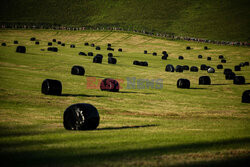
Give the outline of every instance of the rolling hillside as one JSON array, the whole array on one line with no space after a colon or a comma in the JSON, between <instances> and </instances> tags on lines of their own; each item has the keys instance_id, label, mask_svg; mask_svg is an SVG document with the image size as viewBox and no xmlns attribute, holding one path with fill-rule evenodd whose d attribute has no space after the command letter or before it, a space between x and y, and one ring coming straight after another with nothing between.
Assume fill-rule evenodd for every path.
<instances>
[{"instance_id":1,"label":"rolling hillside","mask_svg":"<svg viewBox=\"0 0 250 167\"><path fill-rule=\"evenodd\" d=\"M39 24L75 26L95 26L102 27L115 26L127 29L145 30L152 32L168 33L180 36L185 36L203 38L214 40L245 41L250 41L249 33L250 21L249 0L190 0L167 0L156 0L152 1L148 0L94 0L90 1L84 0L45 0L41 1L29 0L5 0L1 2L0 13L0 23L24 23L22 24L32 23Z\"/></svg>"}]
</instances>

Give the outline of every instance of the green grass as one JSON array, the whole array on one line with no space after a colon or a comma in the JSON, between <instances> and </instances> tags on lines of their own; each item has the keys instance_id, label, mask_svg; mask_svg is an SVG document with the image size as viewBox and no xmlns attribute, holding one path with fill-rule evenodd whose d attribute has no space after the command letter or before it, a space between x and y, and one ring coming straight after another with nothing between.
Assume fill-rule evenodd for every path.
<instances>
[{"instance_id":1,"label":"green grass","mask_svg":"<svg viewBox=\"0 0 250 167\"><path fill-rule=\"evenodd\" d=\"M82 32L38 30L0 30L0 42L7 42L7 47L0 46L0 155L5 166L17 165L22 166L203 166L207 165L214 166L243 166L249 161L250 149L250 126L249 104L240 103L242 92L250 89L250 67L245 67L235 74L245 76L247 85L234 85L232 81L225 80L222 69L213 74L202 71L195 73L188 72L180 73L168 73L164 71L167 64L197 66L205 64L215 67L219 62L218 55L223 54L227 61L223 68L231 68L241 62L250 61L250 49L246 47L239 47L212 45L206 45L211 49L204 51L203 44L180 41L170 41L133 34L110 32L94 32L90 31ZM97 130L89 131L66 131L63 126L63 112L70 105L75 103L90 103L98 109L101 120ZM87 77L94 77L100 79L108 77L124 80L120 93L112 93L86 88ZM163 89L127 89L126 77L135 77L139 79L163 79ZM61 80L63 87L63 96L48 96L41 94L41 85L43 80L47 78ZM100 53L104 55L103 64L92 64L92 57L78 56L79 51ZM39 50L48 48L47 43L54 38L66 43L66 47L58 46L59 52L55 53ZM114 54L118 61L116 65L107 64L107 43L111 43L115 49ZM84 77L70 75L72 65L83 65L86 72ZM179 78L188 78L191 82L191 89L178 89L175 84ZM198 85L198 78L202 75L210 75L213 85ZM16 46L12 42L18 40L19 44L27 46L27 54L15 53ZM134 60L148 61L149 67L132 66ZM102 47L98 52L93 48L84 46L84 42L94 43ZM161 53L165 49L169 55L169 59L165 61L161 60ZM143 55L144 50L151 52L156 51L159 56ZM36 45L28 39L34 36L40 41L40 45ZM189 51L184 50L189 44L193 49ZM178 60L178 55L184 55L184 60ZM206 56L212 56L212 61L206 61ZM70 44L76 44L76 49L69 48ZM196 56L201 53L204 58L200 60ZM117 52L117 48L123 48L123 52Z\"/></svg>"},{"instance_id":2,"label":"green grass","mask_svg":"<svg viewBox=\"0 0 250 167\"><path fill-rule=\"evenodd\" d=\"M151 32L170 33L179 36L185 36L203 38L214 40L245 41L249 41L250 28L249 16L250 18L249 4L248 0L191 0L156 0L152 1L146 0L93 0L89 1L85 0L45 0L41 1L29 0L5 0L1 3L0 10L0 22L11 23L36 24L55 25L78 26L86 26L109 27L115 26L127 29L145 30Z\"/></svg>"}]
</instances>

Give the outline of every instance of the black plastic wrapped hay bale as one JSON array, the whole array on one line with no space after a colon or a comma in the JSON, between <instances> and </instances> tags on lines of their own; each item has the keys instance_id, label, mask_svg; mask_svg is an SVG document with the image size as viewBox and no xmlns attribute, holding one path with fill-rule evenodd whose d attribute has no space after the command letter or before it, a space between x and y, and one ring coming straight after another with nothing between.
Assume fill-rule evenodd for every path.
<instances>
[{"instance_id":1,"label":"black plastic wrapped hay bale","mask_svg":"<svg viewBox=\"0 0 250 167\"><path fill-rule=\"evenodd\" d=\"M232 71L232 69L226 68L225 67L223 74L226 74L224 75L231 73Z\"/></svg>"},{"instance_id":2,"label":"black plastic wrapped hay bale","mask_svg":"<svg viewBox=\"0 0 250 167\"><path fill-rule=\"evenodd\" d=\"M224 56L223 55L219 55L219 59L224 59Z\"/></svg>"},{"instance_id":3,"label":"black plastic wrapped hay bale","mask_svg":"<svg viewBox=\"0 0 250 167\"><path fill-rule=\"evenodd\" d=\"M188 71L189 70L189 66L187 65L182 66L183 68L183 70L187 70Z\"/></svg>"},{"instance_id":4,"label":"black plastic wrapped hay bale","mask_svg":"<svg viewBox=\"0 0 250 167\"><path fill-rule=\"evenodd\" d=\"M111 44L109 43L108 42L107 47L111 47Z\"/></svg>"},{"instance_id":5,"label":"black plastic wrapped hay bale","mask_svg":"<svg viewBox=\"0 0 250 167\"><path fill-rule=\"evenodd\" d=\"M35 41L36 39L37 38L34 37L30 38L30 41Z\"/></svg>"},{"instance_id":6,"label":"black plastic wrapped hay bale","mask_svg":"<svg viewBox=\"0 0 250 167\"><path fill-rule=\"evenodd\" d=\"M110 47L108 47L107 50L112 51L114 51L114 49Z\"/></svg>"},{"instance_id":7,"label":"black plastic wrapped hay bale","mask_svg":"<svg viewBox=\"0 0 250 167\"><path fill-rule=\"evenodd\" d=\"M204 64L203 63L200 67L201 70L207 70L208 68L208 66Z\"/></svg>"},{"instance_id":8,"label":"black plastic wrapped hay bale","mask_svg":"<svg viewBox=\"0 0 250 167\"><path fill-rule=\"evenodd\" d=\"M47 50L50 51L54 52L58 52L58 48L56 47L48 47Z\"/></svg>"},{"instance_id":9,"label":"black plastic wrapped hay bale","mask_svg":"<svg viewBox=\"0 0 250 167\"><path fill-rule=\"evenodd\" d=\"M167 54L162 56L162 60L167 60L168 55Z\"/></svg>"},{"instance_id":10,"label":"black plastic wrapped hay bale","mask_svg":"<svg viewBox=\"0 0 250 167\"><path fill-rule=\"evenodd\" d=\"M207 57L207 60L210 61L211 61L211 57Z\"/></svg>"},{"instance_id":11,"label":"black plastic wrapped hay bale","mask_svg":"<svg viewBox=\"0 0 250 167\"><path fill-rule=\"evenodd\" d=\"M75 65L75 66L72 67L71 72L72 75L79 75L84 76L85 72L85 71L84 67Z\"/></svg>"},{"instance_id":12,"label":"black plastic wrapped hay bale","mask_svg":"<svg viewBox=\"0 0 250 167\"><path fill-rule=\"evenodd\" d=\"M210 85L211 84L211 80L209 76L201 76L199 79L199 85Z\"/></svg>"},{"instance_id":13,"label":"black plastic wrapped hay bale","mask_svg":"<svg viewBox=\"0 0 250 167\"><path fill-rule=\"evenodd\" d=\"M100 63L101 65L102 61L102 57L100 56L99 56L96 55L93 59L93 63Z\"/></svg>"},{"instance_id":14,"label":"black plastic wrapped hay bale","mask_svg":"<svg viewBox=\"0 0 250 167\"><path fill-rule=\"evenodd\" d=\"M165 55L168 53L166 51L162 51L162 54Z\"/></svg>"},{"instance_id":15,"label":"black plastic wrapped hay bale","mask_svg":"<svg viewBox=\"0 0 250 167\"><path fill-rule=\"evenodd\" d=\"M74 104L70 106L64 111L63 120L63 124L65 129L70 130L93 130L97 128L99 124L100 119L99 114L97 110L93 105L85 103L77 103L79 104Z\"/></svg>"},{"instance_id":16,"label":"black plastic wrapped hay bale","mask_svg":"<svg viewBox=\"0 0 250 167\"><path fill-rule=\"evenodd\" d=\"M183 67L181 65L177 65L176 68L176 72L183 72Z\"/></svg>"},{"instance_id":17,"label":"black plastic wrapped hay bale","mask_svg":"<svg viewBox=\"0 0 250 167\"><path fill-rule=\"evenodd\" d=\"M222 64L218 64L220 65L217 65L217 69L223 69L223 65Z\"/></svg>"},{"instance_id":18,"label":"black plastic wrapped hay bale","mask_svg":"<svg viewBox=\"0 0 250 167\"><path fill-rule=\"evenodd\" d=\"M249 66L249 62L244 62L245 67L246 66Z\"/></svg>"},{"instance_id":19,"label":"black plastic wrapped hay bale","mask_svg":"<svg viewBox=\"0 0 250 167\"><path fill-rule=\"evenodd\" d=\"M39 41L36 41L35 44L38 45L40 44Z\"/></svg>"},{"instance_id":20,"label":"black plastic wrapped hay bale","mask_svg":"<svg viewBox=\"0 0 250 167\"><path fill-rule=\"evenodd\" d=\"M240 67L244 67L245 65L244 61L243 63L242 61L239 65Z\"/></svg>"},{"instance_id":21,"label":"black plastic wrapped hay bale","mask_svg":"<svg viewBox=\"0 0 250 167\"><path fill-rule=\"evenodd\" d=\"M118 81L117 81L113 79L107 78L103 80L102 81L100 84L100 89L103 91L115 92L119 92L119 87L120 89Z\"/></svg>"},{"instance_id":22,"label":"black plastic wrapped hay bale","mask_svg":"<svg viewBox=\"0 0 250 167\"><path fill-rule=\"evenodd\" d=\"M88 55L84 52L79 52L79 55L86 56Z\"/></svg>"},{"instance_id":23,"label":"black plastic wrapped hay bale","mask_svg":"<svg viewBox=\"0 0 250 167\"><path fill-rule=\"evenodd\" d=\"M101 50L100 46L96 46L96 50Z\"/></svg>"},{"instance_id":24,"label":"black plastic wrapped hay bale","mask_svg":"<svg viewBox=\"0 0 250 167\"><path fill-rule=\"evenodd\" d=\"M178 58L179 60L183 60L185 58L183 56L179 56Z\"/></svg>"},{"instance_id":25,"label":"black plastic wrapped hay bale","mask_svg":"<svg viewBox=\"0 0 250 167\"><path fill-rule=\"evenodd\" d=\"M174 72L175 70L174 66L170 64L166 65L165 71L168 72Z\"/></svg>"},{"instance_id":26,"label":"black plastic wrapped hay bale","mask_svg":"<svg viewBox=\"0 0 250 167\"><path fill-rule=\"evenodd\" d=\"M119 47L118 52L122 52L123 51L121 47L120 49Z\"/></svg>"},{"instance_id":27,"label":"black plastic wrapped hay bale","mask_svg":"<svg viewBox=\"0 0 250 167\"><path fill-rule=\"evenodd\" d=\"M62 85L60 81L58 80L47 79L45 80L44 80L42 84L42 88L41 92L46 95L61 95L62 89Z\"/></svg>"},{"instance_id":28,"label":"black plastic wrapped hay bale","mask_svg":"<svg viewBox=\"0 0 250 167\"><path fill-rule=\"evenodd\" d=\"M208 47L206 46L204 46L204 50L208 50Z\"/></svg>"},{"instance_id":29,"label":"black plastic wrapped hay bale","mask_svg":"<svg viewBox=\"0 0 250 167\"><path fill-rule=\"evenodd\" d=\"M103 55L101 54L96 54L97 57L99 57L103 58Z\"/></svg>"},{"instance_id":30,"label":"black plastic wrapped hay bale","mask_svg":"<svg viewBox=\"0 0 250 167\"><path fill-rule=\"evenodd\" d=\"M108 64L116 64L117 62L117 60L115 58L111 57L109 57L108 60Z\"/></svg>"},{"instance_id":31,"label":"black plastic wrapped hay bale","mask_svg":"<svg viewBox=\"0 0 250 167\"><path fill-rule=\"evenodd\" d=\"M48 46L52 46L52 42L48 42Z\"/></svg>"},{"instance_id":32,"label":"black plastic wrapped hay bale","mask_svg":"<svg viewBox=\"0 0 250 167\"><path fill-rule=\"evenodd\" d=\"M235 76L236 76L234 72L229 73L225 74L225 79L228 80L234 80Z\"/></svg>"},{"instance_id":33,"label":"black plastic wrapped hay bale","mask_svg":"<svg viewBox=\"0 0 250 167\"><path fill-rule=\"evenodd\" d=\"M95 43L94 45L92 42L91 47L95 47Z\"/></svg>"},{"instance_id":34,"label":"black plastic wrapped hay bale","mask_svg":"<svg viewBox=\"0 0 250 167\"><path fill-rule=\"evenodd\" d=\"M190 69L191 72L198 72L198 67L194 66L193 65Z\"/></svg>"},{"instance_id":35,"label":"black plastic wrapped hay bale","mask_svg":"<svg viewBox=\"0 0 250 167\"><path fill-rule=\"evenodd\" d=\"M186 50L191 50L191 48L192 47L188 46L187 45Z\"/></svg>"},{"instance_id":36,"label":"black plastic wrapped hay bale","mask_svg":"<svg viewBox=\"0 0 250 167\"><path fill-rule=\"evenodd\" d=\"M61 46L65 46L65 43L62 43Z\"/></svg>"},{"instance_id":37,"label":"black plastic wrapped hay bale","mask_svg":"<svg viewBox=\"0 0 250 167\"><path fill-rule=\"evenodd\" d=\"M237 64L234 68L235 71L241 71L241 67L238 65Z\"/></svg>"},{"instance_id":38,"label":"black plastic wrapped hay bale","mask_svg":"<svg viewBox=\"0 0 250 167\"><path fill-rule=\"evenodd\" d=\"M72 44L71 43L70 48L75 48L75 46L76 45Z\"/></svg>"},{"instance_id":39,"label":"black plastic wrapped hay bale","mask_svg":"<svg viewBox=\"0 0 250 167\"><path fill-rule=\"evenodd\" d=\"M202 59L202 55L198 55L198 58L201 59Z\"/></svg>"},{"instance_id":40,"label":"black plastic wrapped hay bale","mask_svg":"<svg viewBox=\"0 0 250 167\"><path fill-rule=\"evenodd\" d=\"M187 79L182 79L182 78L178 80L177 83L177 88L182 88L189 89L190 87L190 81Z\"/></svg>"},{"instance_id":41,"label":"black plastic wrapped hay bale","mask_svg":"<svg viewBox=\"0 0 250 167\"><path fill-rule=\"evenodd\" d=\"M223 59L222 58L221 63L226 63L226 61L227 60Z\"/></svg>"},{"instance_id":42,"label":"black plastic wrapped hay bale","mask_svg":"<svg viewBox=\"0 0 250 167\"><path fill-rule=\"evenodd\" d=\"M88 56L93 56L93 52L88 52Z\"/></svg>"},{"instance_id":43,"label":"black plastic wrapped hay bale","mask_svg":"<svg viewBox=\"0 0 250 167\"><path fill-rule=\"evenodd\" d=\"M16 40L15 39L14 44L18 44L18 41Z\"/></svg>"},{"instance_id":44,"label":"black plastic wrapped hay bale","mask_svg":"<svg viewBox=\"0 0 250 167\"><path fill-rule=\"evenodd\" d=\"M17 45L16 52L21 53L26 53L26 47L24 46L18 46Z\"/></svg>"},{"instance_id":45,"label":"black plastic wrapped hay bale","mask_svg":"<svg viewBox=\"0 0 250 167\"><path fill-rule=\"evenodd\" d=\"M7 46L6 43L2 43L1 46Z\"/></svg>"},{"instance_id":46,"label":"black plastic wrapped hay bale","mask_svg":"<svg viewBox=\"0 0 250 167\"><path fill-rule=\"evenodd\" d=\"M147 54L147 50L144 50L144 54Z\"/></svg>"},{"instance_id":47,"label":"black plastic wrapped hay bale","mask_svg":"<svg viewBox=\"0 0 250 167\"><path fill-rule=\"evenodd\" d=\"M250 103L250 90L247 90L243 92L242 97L242 103Z\"/></svg>"},{"instance_id":48,"label":"black plastic wrapped hay bale","mask_svg":"<svg viewBox=\"0 0 250 167\"><path fill-rule=\"evenodd\" d=\"M89 43L87 42L84 43L85 46L89 46Z\"/></svg>"},{"instance_id":49,"label":"black plastic wrapped hay bale","mask_svg":"<svg viewBox=\"0 0 250 167\"><path fill-rule=\"evenodd\" d=\"M134 62L133 60L133 65L140 65L140 62L136 60Z\"/></svg>"},{"instance_id":50,"label":"black plastic wrapped hay bale","mask_svg":"<svg viewBox=\"0 0 250 167\"><path fill-rule=\"evenodd\" d=\"M144 61L143 63L143 61L139 63L139 65L144 66L148 66L148 62Z\"/></svg>"},{"instance_id":51,"label":"black plastic wrapped hay bale","mask_svg":"<svg viewBox=\"0 0 250 167\"><path fill-rule=\"evenodd\" d=\"M155 52L152 53L153 56L157 56L157 53Z\"/></svg>"},{"instance_id":52,"label":"black plastic wrapped hay bale","mask_svg":"<svg viewBox=\"0 0 250 167\"><path fill-rule=\"evenodd\" d=\"M113 57L113 54L112 53L108 53L108 57Z\"/></svg>"},{"instance_id":53,"label":"black plastic wrapped hay bale","mask_svg":"<svg viewBox=\"0 0 250 167\"><path fill-rule=\"evenodd\" d=\"M245 84L245 77L243 76L235 76L233 80L233 83L236 84L240 85Z\"/></svg>"},{"instance_id":54,"label":"black plastic wrapped hay bale","mask_svg":"<svg viewBox=\"0 0 250 167\"><path fill-rule=\"evenodd\" d=\"M211 67L209 68L208 68L207 72L210 73L215 73L215 69Z\"/></svg>"},{"instance_id":55,"label":"black plastic wrapped hay bale","mask_svg":"<svg viewBox=\"0 0 250 167\"><path fill-rule=\"evenodd\" d=\"M56 39L52 39L52 42L56 42Z\"/></svg>"},{"instance_id":56,"label":"black plastic wrapped hay bale","mask_svg":"<svg viewBox=\"0 0 250 167\"><path fill-rule=\"evenodd\" d=\"M60 45L63 43L60 41L58 41L57 44Z\"/></svg>"}]
</instances>

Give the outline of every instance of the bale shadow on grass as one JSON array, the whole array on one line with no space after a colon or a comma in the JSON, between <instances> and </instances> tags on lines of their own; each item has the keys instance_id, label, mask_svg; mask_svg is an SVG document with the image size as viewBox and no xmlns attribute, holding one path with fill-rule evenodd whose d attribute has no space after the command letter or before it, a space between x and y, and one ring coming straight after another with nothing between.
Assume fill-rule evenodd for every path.
<instances>
[{"instance_id":1,"label":"bale shadow on grass","mask_svg":"<svg viewBox=\"0 0 250 167\"><path fill-rule=\"evenodd\" d=\"M153 127L158 126L160 125L152 124L150 125L146 125L132 126L128 126L114 127L101 128L95 129L98 130L114 130L129 129L142 128L149 127Z\"/></svg>"},{"instance_id":2,"label":"bale shadow on grass","mask_svg":"<svg viewBox=\"0 0 250 167\"><path fill-rule=\"evenodd\" d=\"M66 97L108 97L106 96L96 95L92 95L80 94L63 94L59 96Z\"/></svg>"}]
</instances>

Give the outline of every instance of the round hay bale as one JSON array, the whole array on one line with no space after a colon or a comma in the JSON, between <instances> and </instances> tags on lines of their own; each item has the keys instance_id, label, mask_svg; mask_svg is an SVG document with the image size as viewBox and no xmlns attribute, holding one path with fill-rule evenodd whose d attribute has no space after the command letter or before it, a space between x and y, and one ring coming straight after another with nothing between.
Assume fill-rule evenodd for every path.
<instances>
[{"instance_id":1,"label":"round hay bale","mask_svg":"<svg viewBox=\"0 0 250 167\"><path fill-rule=\"evenodd\" d=\"M57 41L57 44L60 45L63 43L61 41Z\"/></svg>"},{"instance_id":2,"label":"round hay bale","mask_svg":"<svg viewBox=\"0 0 250 167\"><path fill-rule=\"evenodd\" d=\"M133 60L133 65L140 65L140 62L136 60L134 62Z\"/></svg>"},{"instance_id":3,"label":"round hay bale","mask_svg":"<svg viewBox=\"0 0 250 167\"><path fill-rule=\"evenodd\" d=\"M70 48L75 48L75 46L76 45L72 44L71 43Z\"/></svg>"},{"instance_id":4,"label":"round hay bale","mask_svg":"<svg viewBox=\"0 0 250 167\"><path fill-rule=\"evenodd\" d=\"M99 57L103 58L103 55L101 54L96 54L97 57Z\"/></svg>"},{"instance_id":5,"label":"round hay bale","mask_svg":"<svg viewBox=\"0 0 250 167\"><path fill-rule=\"evenodd\" d=\"M183 56L179 56L178 58L179 60L183 60L185 58Z\"/></svg>"},{"instance_id":6,"label":"round hay bale","mask_svg":"<svg viewBox=\"0 0 250 167\"><path fill-rule=\"evenodd\" d=\"M65 43L62 43L61 46L65 46Z\"/></svg>"},{"instance_id":7,"label":"round hay bale","mask_svg":"<svg viewBox=\"0 0 250 167\"><path fill-rule=\"evenodd\" d=\"M119 48L118 51L121 52L123 51L122 48Z\"/></svg>"},{"instance_id":8,"label":"round hay bale","mask_svg":"<svg viewBox=\"0 0 250 167\"><path fill-rule=\"evenodd\" d=\"M52 39L52 42L56 42L56 39Z\"/></svg>"},{"instance_id":9,"label":"round hay bale","mask_svg":"<svg viewBox=\"0 0 250 167\"><path fill-rule=\"evenodd\" d=\"M93 105L85 103L77 103L79 104L74 104L70 106L64 111L63 120L63 124L65 129L68 130L93 130L97 128L99 124L100 119L99 114L97 110Z\"/></svg>"},{"instance_id":10,"label":"round hay bale","mask_svg":"<svg viewBox=\"0 0 250 167\"><path fill-rule=\"evenodd\" d=\"M166 51L162 51L162 54L165 55L168 53Z\"/></svg>"},{"instance_id":11,"label":"round hay bale","mask_svg":"<svg viewBox=\"0 0 250 167\"><path fill-rule=\"evenodd\" d=\"M144 61L145 62L139 62L139 65L144 66L148 66L148 62Z\"/></svg>"},{"instance_id":12,"label":"round hay bale","mask_svg":"<svg viewBox=\"0 0 250 167\"><path fill-rule=\"evenodd\" d=\"M113 57L113 54L112 53L108 53L108 57Z\"/></svg>"},{"instance_id":13,"label":"round hay bale","mask_svg":"<svg viewBox=\"0 0 250 167\"><path fill-rule=\"evenodd\" d=\"M117 62L117 60L115 58L111 57L109 57L108 60L108 64L116 64Z\"/></svg>"},{"instance_id":14,"label":"round hay bale","mask_svg":"<svg viewBox=\"0 0 250 167\"><path fill-rule=\"evenodd\" d=\"M155 52L152 53L153 56L157 56L157 53Z\"/></svg>"},{"instance_id":15,"label":"round hay bale","mask_svg":"<svg viewBox=\"0 0 250 167\"><path fill-rule=\"evenodd\" d=\"M107 47L111 47L111 44L109 43L108 42Z\"/></svg>"},{"instance_id":16,"label":"round hay bale","mask_svg":"<svg viewBox=\"0 0 250 167\"><path fill-rule=\"evenodd\" d=\"M177 83L177 88L182 88L189 89L190 87L190 81L187 79L182 79L182 78L178 80Z\"/></svg>"},{"instance_id":17,"label":"round hay bale","mask_svg":"<svg viewBox=\"0 0 250 167\"><path fill-rule=\"evenodd\" d=\"M189 66L188 65L184 65L183 67L182 65L183 70L187 70L188 71L189 70Z\"/></svg>"},{"instance_id":18,"label":"round hay bale","mask_svg":"<svg viewBox=\"0 0 250 167\"><path fill-rule=\"evenodd\" d=\"M181 65L177 65L176 68L176 72L183 72L183 67Z\"/></svg>"},{"instance_id":19,"label":"round hay bale","mask_svg":"<svg viewBox=\"0 0 250 167\"><path fill-rule=\"evenodd\" d=\"M209 68L208 68L207 72L210 73L215 73L215 69L211 67Z\"/></svg>"},{"instance_id":20,"label":"round hay bale","mask_svg":"<svg viewBox=\"0 0 250 167\"><path fill-rule=\"evenodd\" d=\"M222 58L221 63L226 63L226 61L227 60L223 59Z\"/></svg>"},{"instance_id":21,"label":"round hay bale","mask_svg":"<svg viewBox=\"0 0 250 167\"><path fill-rule=\"evenodd\" d=\"M188 46L187 45L186 50L191 50L191 48L192 47Z\"/></svg>"},{"instance_id":22,"label":"round hay bale","mask_svg":"<svg viewBox=\"0 0 250 167\"><path fill-rule=\"evenodd\" d=\"M108 46L107 50L112 51L114 51L114 49L109 47Z\"/></svg>"},{"instance_id":23,"label":"round hay bale","mask_svg":"<svg viewBox=\"0 0 250 167\"><path fill-rule=\"evenodd\" d=\"M211 61L211 57L207 57L207 60L210 61Z\"/></svg>"},{"instance_id":24,"label":"round hay bale","mask_svg":"<svg viewBox=\"0 0 250 167\"><path fill-rule=\"evenodd\" d=\"M193 65L190 69L191 72L198 72L198 67L194 66Z\"/></svg>"},{"instance_id":25,"label":"round hay bale","mask_svg":"<svg viewBox=\"0 0 250 167\"><path fill-rule=\"evenodd\" d=\"M100 46L96 46L96 50L101 50Z\"/></svg>"},{"instance_id":26,"label":"round hay bale","mask_svg":"<svg viewBox=\"0 0 250 167\"><path fill-rule=\"evenodd\" d=\"M234 68L235 71L241 71L241 67L238 65L237 64Z\"/></svg>"},{"instance_id":27,"label":"round hay bale","mask_svg":"<svg viewBox=\"0 0 250 167\"><path fill-rule=\"evenodd\" d=\"M93 59L93 63L100 63L101 65L102 61L102 57L100 56L99 56L96 55Z\"/></svg>"},{"instance_id":28,"label":"round hay bale","mask_svg":"<svg viewBox=\"0 0 250 167\"><path fill-rule=\"evenodd\" d=\"M36 39L37 38L34 37L30 38L30 41L35 41Z\"/></svg>"},{"instance_id":29,"label":"round hay bale","mask_svg":"<svg viewBox=\"0 0 250 167\"><path fill-rule=\"evenodd\" d=\"M235 76L233 80L233 83L236 84L240 85L245 84L245 77L243 76Z\"/></svg>"},{"instance_id":30,"label":"round hay bale","mask_svg":"<svg viewBox=\"0 0 250 167\"><path fill-rule=\"evenodd\" d=\"M88 55L84 52L79 52L79 55L86 56Z\"/></svg>"},{"instance_id":31,"label":"round hay bale","mask_svg":"<svg viewBox=\"0 0 250 167\"><path fill-rule=\"evenodd\" d=\"M168 64L165 69L166 72L174 72L175 70L174 66L170 64Z\"/></svg>"},{"instance_id":32,"label":"round hay bale","mask_svg":"<svg viewBox=\"0 0 250 167\"><path fill-rule=\"evenodd\" d=\"M225 79L228 80L233 80L235 77L236 76L234 72L230 72L232 73L228 73L225 75Z\"/></svg>"},{"instance_id":33,"label":"round hay bale","mask_svg":"<svg viewBox=\"0 0 250 167\"><path fill-rule=\"evenodd\" d=\"M47 50L50 51L54 52L58 52L58 48L56 47L48 47Z\"/></svg>"},{"instance_id":34,"label":"round hay bale","mask_svg":"<svg viewBox=\"0 0 250 167\"><path fill-rule=\"evenodd\" d=\"M204 50L208 50L208 47L206 46L204 46Z\"/></svg>"},{"instance_id":35,"label":"round hay bale","mask_svg":"<svg viewBox=\"0 0 250 167\"><path fill-rule=\"evenodd\" d=\"M222 64L218 64L220 65L217 65L217 69L223 69L223 65Z\"/></svg>"},{"instance_id":36,"label":"round hay bale","mask_svg":"<svg viewBox=\"0 0 250 167\"><path fill-rule=\"evenodd\" d=\"M119 85L118 81L114 80L114 79L107 78L103 80L102 81L100 85L100 89L103 91L115 92L119 92Z\"/></svg>"},{"instance_id":37,"label":"round hay bale","mask_svg":"<svg viewBox=\"0 0 250 167\"><path fill-rule=\"evenodd\" d=\"M84 67L75 65L75 66L72 67L71 72L72 75L79 75L84 76L85 72L85 71Z\"/></svg>"},{"instance_id":38,"label":"round hay bale","mask_svg":"<svg viewBox=\"0 0 250 167\"><path fill-rule=\"evenodd\" d=\"M144 50L144 54L147 54L147 50Z\"/></svg>"},{"instance_id":39,"label":"round hay bale","mask_svg":"<svg viewBox=\"0 0 250 167\"><path fill-rule=\"evenodd\" d=\"M245 62L244 64L245 66L249 66L249 62Z\"/></svg>"},{"instance_id":40,"label":"round hay bale","mask_svg":"<svg viewBox=\"0 0 250 167\"><path fill-rule=\"evenodd\" d=\"M202 55L198 55L198 58L201 59L202 59Z\"/></svg>"},{"instance_id":41,"label":"round hay bale","mask_svg":"<svg viewBox=\"0 0 250 167\"><path fill-rule=\"evenodd\" d=\"M1 46L7 46L6 43L2 43Z\"/></svg>"},{"instance_id":42,"label":"round hay bale","mask_svg":"<svg viewBox=\"0 0 250 167\"><path fill-rule=\"evenodd\" d=\"M35 44L38 45L40 44L39 41L36 41Z\"/></svg>"},{"instance_id":43,"label":"round hay bale","mask_svg":"<svg viewBox=\"0 0 250 167\"><path fill-rule=\"evenodd\" d=\"M231 73L232 73L232 69L226 68L225 67L223 74L225 75Z\"/></svg>"},{"instance_id":44,"label":"round hay bale","mask_svg":"<svg viewBox=\"0 0 250 167\"><path fill-rule=\"evenodd\" d=\"M21 53L26 53L26 47L24 46L18 46L17 45L16 52Z\"/></svg>"},{"instance_id":45,"label":"round hay bale","mask_svg":"<svg viewBox=\"0 0 250 167\"><path fill-rule=\"evenodd\" d=\"M203 63L200 67L201 70L207 70L208 68L208 66L204 64Z\"/></svg>"},{"instance_id":46,"label":"round hay bale","mask_svg":"<svg viewBox=\"0 0 250 167\"><path fill-rule=\"evenodd\" d=\"M244 67L245 65L244 61L243 63L242 61L239 65L240 67Z\"/></svg>"},{"instance_id":47,"label":"round hay bale","mask_svg":"<svg viewBox=\"0 0 250 167\"><path fill-rule=\"evenodd\" d=\"M84 43L85 46L89 46L89 43L87 42Z\"/></svg>"},{"instance_id":48,"label":"round hay bale","mask_svg":"<svg viewBox=\"0 0 250 167\"><path fill-rule=\"evenodd\" d=\"M88 52L88 56L93 56L93 52Z\"/></svg>"},{"instance_id":49,"label":"round hay bale","mask_svg":"<svg viewBox=\"0 0 250 167\"><path fill-rule=\"evenodd\" d=\"M199 79L199 85L210 85L211 84L211 80L209 76L201 76Z\"/></svg>"},{"instance_id":50,"label":"round hay bale","mask_svg":"<svg viewBox=\"0 0 250 167\"><path fill-rule=\"evenodd\" d=\"M15 39L14 44L18 44L18 41L16 40Z\"/></svg>"},{"instance_id":51,"label":"round hay bale","mask_svg":"<svg viewBox=\"0 0 250 167\"><path fill-rule=\"evenodd\" d=\"M219 59L224 59L224 56L223 55L219 55Z\"/></svg>"},{"instance_id":52,"label":"round hay bale","mask_svg":"<svg viewBox=\"0 0 250 167\"><path fill-rule=\"evenodd\" d=\"M167 60L168 55L163 55L162 58L162 60Z\"/></svg>"},{"instance_id":53,"label":"round hay bale","mask_svg":"<svg viewBox=\"0 0 250 167\"><path fill-rule=\"evenodd\" d=\"M94 45L92 42L91 47L95 47L95 43Z\"/></svg>"},{"instance_id":54,"label":"round hay bale","mask_svg":"<svg viewBox=\"0 0 250 167\"><path fill-rule=\"evenodd\" d=\"M47 79L43 81L42 86L41 92L46 95L61 95L62 89L62 85L60 81L58 80Z\"/></svg>"},{"instance_id":55,"label":"round hay bale","mask_svg":"<svg viewBox=\"0 0 250 167\"><path fill-rule=\"evenodd\" d=\"M48 42L48 46L52 46L52 42Z\"/></svg>"},{"instance_id":56,"label":"round hay bale","mask_svg":"<svg viewBox=\"0 0 250 167\"><path fill-rule=\"evenodd\" d=\"M242 103L250 103L250 90L247 90L243 92L242 97Z\"/></svg>"}]
</instances>

